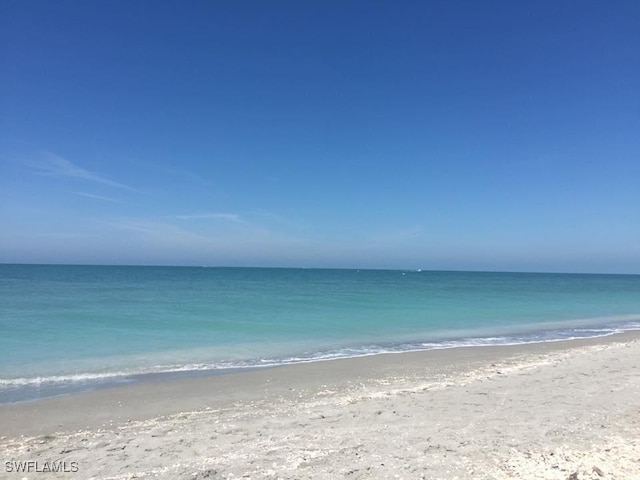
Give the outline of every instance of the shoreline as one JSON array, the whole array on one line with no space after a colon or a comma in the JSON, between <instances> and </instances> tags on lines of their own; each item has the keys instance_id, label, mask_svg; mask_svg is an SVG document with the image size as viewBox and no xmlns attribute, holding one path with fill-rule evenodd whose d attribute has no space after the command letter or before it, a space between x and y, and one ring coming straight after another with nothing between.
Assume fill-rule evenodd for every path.
<instances>
[{"instance_id":1,"label":"shoreline","mask_svg":"<svg viewBox=\"0 0 640 480\"><path fill-rule=\"evenodd\" d=\"M599 459L599 469L624 468L627 462L640 473L640 447L633 439L640 438L640 372L635 364L640 352L640 330L601 337L517 345L462 347L377 355L279 366L221 375L205 375L188 378L153 380L35 401L0 405L0 450L6 451L4 460L66 459L79 462L78 478L90 478L91 469L100 467L98 478L132 478L158 475L167 478L205 478L205 472L214 470L223 478L248 473L253 478L329 478L343 475L366 458L373 468L380 456L405 458L391 470L408 478L421 478L405 469L432 469L429 478L471 478L499 478L483 450L492 452L504 474L512 467L515 478L569 478L558 476L516 476L532 461L527 452L535 447L542 450L536 461L550 462L548 448L581 448L585 452L603 438L602 450L618 448L615 459ZM388 459L385 467L359 471L363 478L386 478L391 464ZM420 457L407 454L416 442L423 442L431 437ZM385 447L375 435L402 443L401 447ZM470 475L471 461L494 473L484 477L481 469ZM125 441L120 457L108 449ZM150 453L139 449L146 443ZM593 433L597 422L602 431ZM40 472L37 478L50 478Z\"/></svg>"},{"instance_id":2,"label":"shoreline","mask_svg":"<svg viewBox=\"0 0 640 480\"><path fill-rule=\"evenodd\" d=\"M37 423L45 428L65 428L67 424L73 429L81 425L74 417L83 413L77 411L78 406L98 412L116 403L123 412L108 420L113 424L113 420L142 418L152 411L157 415L167 415L179 410L178 405L170 406L163 401L146 405L146 412L140 412L133 406L128 410L119 398L141 399L147 396L159 396L180 402L182 406L192 409L209 403L218 404L227 400L260 398L262 394L284 394L283 388L289 388L288 384L298 383L305 388L317 387L319 383L349 384L357 381L361 382L400 370L413 375L424 369L430 375L459 373L484 366L490 360L500 361L513 360L526 355L538 355L577 348L640 340L640 329L600 336L565 340L553 340L520 344L460 346L401 352L386 352L353 357L325 359L262 367L249 367L245 370L219 371L203 371L151 374L155 377L118 385L111 385L78 392L31 400L0 404L0 424L5 432L11 433L11 425L22 416L52 410L61 414L55 417L63 421L48 422L46 418ZM71 405L75 407L68 419L64 413L66 408ZM107 423L92 423L92 427L108 427ZM180 397L175 395L175 389L180 391ZM286 378L294 379L287 383ZM221 394L220 389L228 393Z\"/></svg>"},{"instance_id":3,"label":"shoreline","mask_svg":"<svg viewBox=\"0 0 640 480\"><path fill-rule=\"evenodd\" d=\"M307 357L298 355L280 360L276 359L234 366L224 366L201 364L187 365L173 369L169 367L155 371L96 373L76 374L36 378L0 379L4 386L13 385L16 393L3 393L0 397L0 406L40 401L142 383L214 376L233 375L250 371L330 361L347 360L385 355L391 355L463 348L488 347L515 347L535 344L576 341L604 338L632 332L640 331L640 324L636 315L616 318L619 321L626 320L629 325L592 325L593 319L587 321L573 321L565 324L563 328L557 327L551 330L546 330L500 333L496 337L486 336L467 336L460 338L438 340L413 343L384 344L352 349L350 354L328 351ZM581 331L581 335L573 336L565 336L559 335L569 328ZM544 336L550 332L554 332L555 336Z\"/></svg>"}]
</instances>

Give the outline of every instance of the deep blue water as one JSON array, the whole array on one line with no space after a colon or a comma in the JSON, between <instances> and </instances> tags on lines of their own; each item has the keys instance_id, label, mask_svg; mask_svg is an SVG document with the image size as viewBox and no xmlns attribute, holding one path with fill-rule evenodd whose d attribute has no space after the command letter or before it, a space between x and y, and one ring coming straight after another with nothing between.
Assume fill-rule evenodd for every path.
<instances>
[{"instance_id":1,"label":"deep blue water","mask_svg":"<svg viewBox=\"0 0 640 480\"><path fill-rule=\"evenodd\" d=\"M640 275L600 275L307 269L0 265L0 402L30 399L137 379L146 374L241 368L388 352L470 345L520 343L604 335L622 330L640 328Z\"/></svg>"}]
</instances>

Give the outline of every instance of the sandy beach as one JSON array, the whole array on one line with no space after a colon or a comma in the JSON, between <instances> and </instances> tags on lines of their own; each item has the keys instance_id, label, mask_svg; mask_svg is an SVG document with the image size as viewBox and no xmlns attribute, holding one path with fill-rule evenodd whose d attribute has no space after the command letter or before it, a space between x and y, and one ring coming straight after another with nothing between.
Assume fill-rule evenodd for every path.
<instances>
[{"instance_id":1,"label":"sandy beach","mask_svg":"<svg viewBox=\"0 0 640 480\"><path fill-rule=\"evenodd\" d=\"M151 381L63 397L0 406L1 478L16 479L76 478L129 479L281 478L286 479L346 478L511 479L640 479L640 332L631 332L602 338L503 347L473 347L385 355L302 364L223 375Z\"/></svg>"}]
</instances>

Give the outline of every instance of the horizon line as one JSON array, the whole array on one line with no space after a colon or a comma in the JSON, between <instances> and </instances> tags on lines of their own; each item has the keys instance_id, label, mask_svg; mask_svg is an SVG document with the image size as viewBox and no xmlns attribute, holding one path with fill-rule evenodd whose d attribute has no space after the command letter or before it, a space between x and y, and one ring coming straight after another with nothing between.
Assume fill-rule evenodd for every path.
<instances>
[{"instance_id":1,"label":"horizon line","mask_svg":"<svg viewBox=\"0 0 640 480\"><path fill-rule=\"evenodd\" d=\"M223 269L276 269L283 270L287 269L294 270L351 270L362 271L391 271L419 273L459 273L522 274L545 275L543 274L562 275L613 275L640 276L640 273L600 272L552 271L497 270L473 269L468 270L460 269L448 269L410 268L356 267L282 266L232 265L214 265L158 264L130 264L108 263L101 264L87 263L43 263L35 262L31 263L19 262L0 262L0 265L25 266L51 266L92 267L134 267L157 268L200 268Z\"/></svg>"}]
</instances>

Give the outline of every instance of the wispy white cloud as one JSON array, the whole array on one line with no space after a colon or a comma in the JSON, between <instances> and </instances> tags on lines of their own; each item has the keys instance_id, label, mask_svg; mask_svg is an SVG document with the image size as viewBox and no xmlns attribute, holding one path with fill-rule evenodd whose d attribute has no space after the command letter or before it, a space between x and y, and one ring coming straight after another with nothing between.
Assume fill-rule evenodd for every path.
<instances>
[{"instance_id":1,"label":"wispy white cloud","mask_svg":"<svg viewBox=\"0 0 640 480\"><path fill-rule=\"evenodd\" d=\"M389 231L372 235L369 240L375 243L386 244L400 244L414 240L422 237L426 234L421 227L417 226L407 228Z\"/></svg>"},{"instance_id":2,"label":"wispy white cloud","mask_svg":"<svg viewBox=\"0 0 640 480\"><path fill-rule=\"evenodd\" d=\"M238 214L200 214L199 218L212 218L222 220L220 225L185 224L178 221L178 216L149 218L123 218L105 222L101 222L109 227L139 233L166 243L178 244L176 243L190 244L195 247L222 245L237 247L241 244L246 245L264 242L293 242L298 240L292 237L257 226L242 220ZM196 215L182 215L188 220Z\"/></svg>"},{"instance_id":3,"label":"wispy white cloud","mask_svg":"<svg viewBox=\"0 0 640 480\"><path fill-rule=\"evenodd\" d=\"M145 234L158 239L164 240L168 242L193 242L206 243L210 241L210 237L181 228L172 224L143 219L122 219L103 223L110 227L132 231Z\"/></svg>"},{"instance_id":4,"label":"wispy white cloud","mask_svg":"<svg viewBox=\"0 0 640 480\"><path fill-rule=\"evenodd\" d=\"M237 214L225 213L201 213L197 214L193 214L175 215L167 217L180 220L204 220L208 219L215 220L225 220L234 222L238 223L242 223L241 217Z\"/></svg>"},{"instance_id":5,"label":"wispy white cloud","mask_svg":"<svg viewBox=\"0 0 640 480\"><path fill-rule=\"evenodd\" d=\"M159 167L154 164L151 167L155 170L160 170L166 174L170 175L173 181L175 181L177 177L184 181L188 182L189 184L198 185L206 188L210 191L217 192L217 194L222 194L218 191L220 187L215 183L207 179L202 173L183 169L173 166L169 168L165 167Z\"/></svg>"},{"instance_id":6,"label":"wispy white cloud","mask_svg":"<svg viewBox=\"0 0 640 480\"><path fill-rule=\"evenodd\" d=\"M113 254L117 262L130 261L141 263L187 265L276 265L280 263L287 265L299 263L296 259L304 255L306 243L298 239L274 233L256 231L248 227L236 228L235 224L211 226L198 223L187 223L156 218L115 218L108 221L100 220L96 221L103 226L101 241L105 244L103 258ZM117 251L113 249L112 239L118 239Z\"/></svg>"},{"instance_id":7,"label":"wispy white cloud","mask_svg":"<svg viewBox=\"0 0 640 480\"><path fill-rule=\"evenodd\" d=\"M38 174L65 177L76 178L130 191L138 191L130 186L113 180L100 174L87 170L71 162L60 156L50 152L46 152L42 160L27 162Z\"/></svg>"},{"instance_id":8,"label":"wispy white cloud","mask_svg":"<svg viewBox=\"0 0 640 480\"><path fill-rule=\"evenodd\" d=\"M98 195L82 192L72 192L73 194L85 197L104 201L118 203L119 201L115 199L109 197Z\"/></svg>"}]
</instances>

